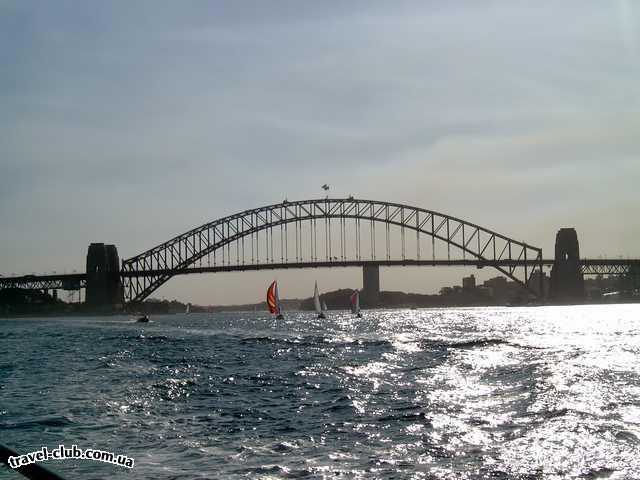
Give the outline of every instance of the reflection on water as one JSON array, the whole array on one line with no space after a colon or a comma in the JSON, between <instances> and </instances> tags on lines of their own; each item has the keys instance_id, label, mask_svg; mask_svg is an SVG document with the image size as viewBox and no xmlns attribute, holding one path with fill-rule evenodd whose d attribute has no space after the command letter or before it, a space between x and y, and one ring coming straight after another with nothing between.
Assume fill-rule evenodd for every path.
<instances>
[{"instance_id":1,"label":"reflection on water","mask_svg":"<svg viewBox=\"0 0 640 480\"><path fill-rule=\"evenodd\" d=\"M0 339L0 438L22 452L63 443L115 451L136 458L134 472L89 462L49 462L48 466L70 477L139 478L549 478L640 478L640 305L606 306L384 311L369 311L359 320L344 312L335 312L325 321L307 313L291 314L282 322L256 312L156 317L153 323L141 325L122 317L13 320L2 320Z\"/></svg>"}]
</instances>

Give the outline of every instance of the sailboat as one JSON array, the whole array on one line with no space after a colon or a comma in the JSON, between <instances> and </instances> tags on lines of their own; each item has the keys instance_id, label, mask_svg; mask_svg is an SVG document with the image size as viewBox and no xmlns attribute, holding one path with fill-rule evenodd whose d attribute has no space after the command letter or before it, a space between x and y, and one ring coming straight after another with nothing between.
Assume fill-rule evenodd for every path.
<instances>
[{"instance_id":1,"label":"sailboat","mask_svg":"<svg viewBox=\"0 0 640 480\"><path fill-rule=\"evenodd\" d=\"M185 310L185 314L190 314L191 307L191 303L187 303Z\"/></svg>"},{"instance_id":2,"label":"sailboat","mask_svg":"<svg viewBox=\"0 0 640 480\"><path fill-rule=\"evenodd\" d=\"M317 281L315 282L314 297L314 304L315 310L317 314L317 318L321 319L325 319L326 317L321 307L318 288Z\"/></svg>"},{"instance_id":3,"label":"sailboat","mask_svg":"<svg viewBox=\"0 0 640 480\"><path fill-rule=\"evenodd\" d=\"M278 292L277 282L274 280L267 290L267 305L270 313L275 314L277 319L284 319L281 308Z\"/></svg>"},{"instance_id":4,"label":"sailboat","mask_svg":"<svg viewBox=\"0 0 640 480\"><path fill-rule=\"evenodd\" d=\"M361 318L362 316L360 312L359 291L355 290L351 296L350 295L351 309L352 313L356 315L356 317Z\"/></svg>"}]
</instances>

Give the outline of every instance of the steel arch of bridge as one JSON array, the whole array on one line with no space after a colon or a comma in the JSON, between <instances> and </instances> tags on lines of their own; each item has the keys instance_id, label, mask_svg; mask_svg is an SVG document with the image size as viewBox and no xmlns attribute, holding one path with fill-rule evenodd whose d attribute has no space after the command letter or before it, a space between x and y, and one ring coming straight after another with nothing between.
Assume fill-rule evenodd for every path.
<instances>
[{"instance_id":1,"label":"steel arch of bridge","mask_svg":"<svg viewBox=\"0 0 640 480\"><path fill-rule=\"evenodd\" d=\"M385 225L386 244L385 259L390 260L389 226L399 227L401 231L401 260L407 259L405 246L406 230L416 232L417 259L420 260L420 233L431 237L431 250L435 264L435 240L445 242L447 246L447 261L451 257L451 246L462 252L463 258L468 255L480 264L492 266L528 289L535 270L542 272L542 253L541 249L472 223L438 212L401 204L372 200L350 199L317 199L298 201L289 201L248 210L221 218L188 231L134 257L122 261L122 273L126 302L142 301L173 276L187 272L190 266L210 255L222 252L223 263L227 246L227 265L232 263L228 248L232 242L242 242L242 260L239 255L240 247L236 245L236 265L244 270L257 269L266 263L275 268L301 263L303 253L302 222L309 222L312 234L307 245L309 259L304 266L326 266L327 261L339 266L348 260L345 228L347 218L355 222L355 262L365 263L376 260L376 223ZM288 244L286 259L283 253L282 236L290 224L295 224L295 262L288 259ZM331 255L331 219L339 220L340 247L340 257ZM363 223L369 223L370 258L364 258L361 244ZM317 223L328 242L328 249L323 260L318 258ZM280 262L274 261L273 228L280 229ZM258 234L265 231L266 262L260 262ZM245 259L245 238L251 238L251 262ZM269 261L269 235L271 240Z\"/></svg>"}]
</instances>

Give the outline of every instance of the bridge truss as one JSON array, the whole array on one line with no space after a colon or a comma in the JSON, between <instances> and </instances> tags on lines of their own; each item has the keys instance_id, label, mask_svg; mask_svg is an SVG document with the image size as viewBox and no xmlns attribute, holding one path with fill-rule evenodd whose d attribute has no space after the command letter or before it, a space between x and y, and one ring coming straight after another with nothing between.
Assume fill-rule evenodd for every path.
<instances>
[{"instance_id":1,"label":"bridge truss","mask_svg":"<svg viewBox=\"0 0 640 480\"><path fill-rule=\"evenodd\" d=\"M580 261L581 270L584 275L640 275L640 260L620 259L585 259Z\"/></svg>"},{"instance_id":2,"label":"bridge truss","mask_svg":"<svg viewBox=\"0 0 640 480\"><path fill-rule=\"evenodd\" d=\"M281 203L248 210L207 223L182 234L136 256L123 261L121 274L124 282L125 302L142 301L174 275L190 273L198 269L212 271L363 265L367 263L386 264L438 264L442 265L469 264L494 267L508 277L534 292L539 288L532 283L536 271L542 272L542 250L470 222L437 212L402 204L350 198L344 199L316 199Z\"/></svg>"},{"instance_id":3,"label":"bridge truss","mask_svg":"<svg viewBox=\"0 0 640 480\"><path fill-rule=\"evenodd\" d=\"M86 287L86 274L54 274L52 275L29 275L10 277L0 277L0 289L7 288L21 288L35 290L68 290L70 291L79 290Z\"/></svg>"}]
</instances>

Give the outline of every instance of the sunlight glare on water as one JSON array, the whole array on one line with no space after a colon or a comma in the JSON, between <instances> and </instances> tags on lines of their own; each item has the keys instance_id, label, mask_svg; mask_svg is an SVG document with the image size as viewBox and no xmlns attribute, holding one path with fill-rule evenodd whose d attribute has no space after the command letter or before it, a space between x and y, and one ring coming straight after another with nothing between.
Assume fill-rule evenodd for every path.
<instances>
[{"instance_id":1,"label":"sunlight glare on water","mask_svg":"<svg viewBox=\"0 0 640 480\"><path fill-rule=\"evenodd\" d=\"M325 321L310 313L290 313L282 322L255 312L158 316L145 326L121 317L4 320L0 341L0 436L21 453L64 443L124 453L136 459L134 473L103 464L75 461L59 462L48 466L69 477L148 478L389 478L483 479L640 478L640 305L368 311L358 320L346 312L332 312Z\"/></svg>"}]
</instances>

